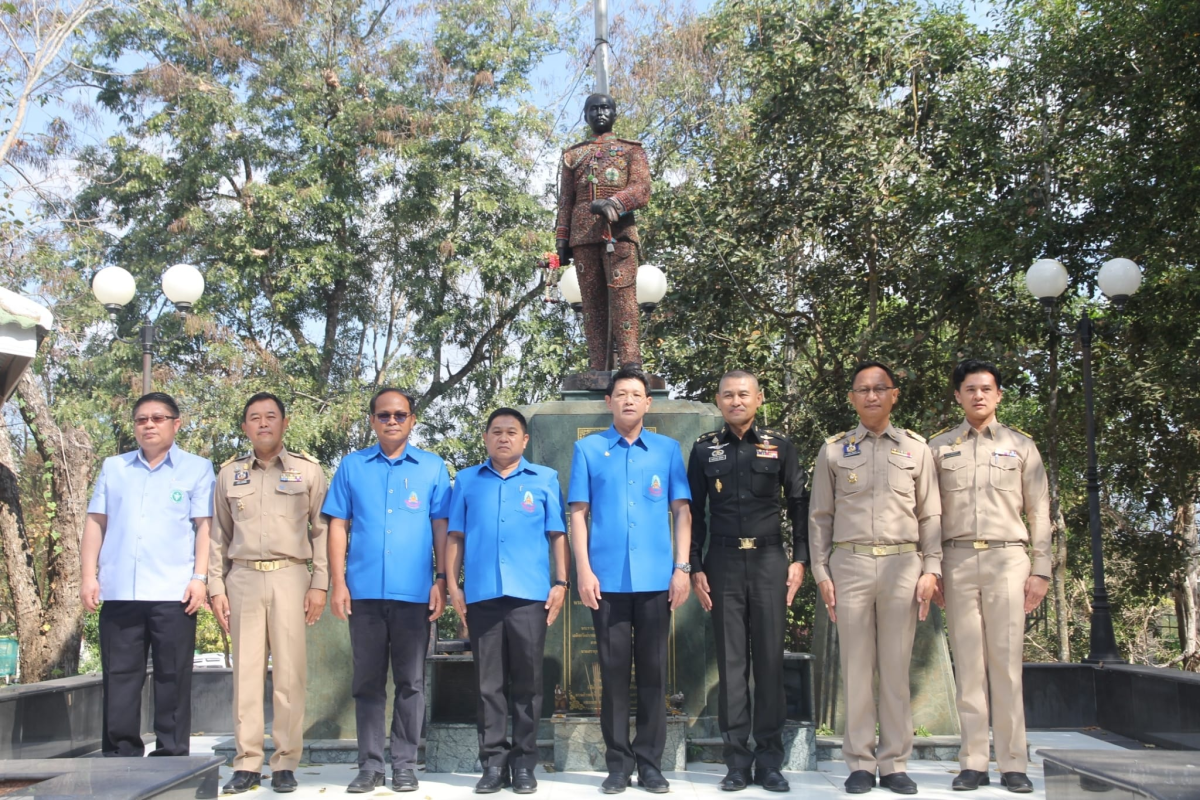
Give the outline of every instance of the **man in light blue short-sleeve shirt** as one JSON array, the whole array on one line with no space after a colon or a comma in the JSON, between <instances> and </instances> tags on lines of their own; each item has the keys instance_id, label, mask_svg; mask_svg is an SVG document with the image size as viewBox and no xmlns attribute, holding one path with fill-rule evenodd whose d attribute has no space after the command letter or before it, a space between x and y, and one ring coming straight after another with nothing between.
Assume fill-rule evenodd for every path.
<instances>
[{"instance_id":1,"label":"man in light blue short-sleeve shirt","mask_svg":"<svg viewBox=\"0 0 1200 800\"><path fill-rule=\"evenodd\" d=\"M183 451L174 442L181 423L178 406L169 395L155 392L140 397L132 410L138 450L105 459L89 505L81 545L81 598L86 609L93 612L101 602L99 629L103 670L104 730L101 749L105 756L142 756L141 699L148 650L153 659L156 749L150 755L187 756L190 749L190 693L197 610L205 600L214 472L210 460Z\"/></svg>"}]
</instances>

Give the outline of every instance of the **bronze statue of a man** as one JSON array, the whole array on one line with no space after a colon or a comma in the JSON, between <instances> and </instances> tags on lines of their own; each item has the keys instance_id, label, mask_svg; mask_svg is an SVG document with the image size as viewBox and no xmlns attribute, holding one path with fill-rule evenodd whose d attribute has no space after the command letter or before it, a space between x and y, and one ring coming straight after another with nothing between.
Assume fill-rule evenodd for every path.
<instances>
[{"instance_id":1,"label":"bronze statue of a man","mask_svg":"<svg viewBox=\"0 0 1200 800\"><path fill-rule=\"evenodd\" d=\"M569 147L563 154L556 233L556 250L564 267L573 256L581 292L590 369L600 371L614 368L609 357L611 342L619 365L641 362L636 295L639 241L633 211L646 205L652 192L647 157L639 141L616 138L610 133L617 114L614 100L606 94L591 94L585 102L585 118L596 138Z\"/></svg>"}]
</instances>

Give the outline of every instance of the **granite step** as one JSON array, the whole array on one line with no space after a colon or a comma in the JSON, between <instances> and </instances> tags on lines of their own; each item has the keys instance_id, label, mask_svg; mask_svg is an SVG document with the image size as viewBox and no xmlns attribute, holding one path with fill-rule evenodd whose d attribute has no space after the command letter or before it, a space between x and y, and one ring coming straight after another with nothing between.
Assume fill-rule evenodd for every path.
<instances>
[{"instance_id":1,"label":"granite step","mask_svg":"<svg viewBox=\"0 0 1200 800\"><path fill-rule=\"evenodd\" d=\"M301 764L356 764L358 759L357 742L351 739L319 739L305 742L301 757ZM220 740L213 748L214 755L224 758L227 765L232 766L237 751L234 738ZM554 763L554 739L550 739L537 739L540 763ZM270 736L266 736L264 743L264 764L268 763L275 751L275 747ZM418 747L418 763L423 764L425 759L425 744L424 739ZM385 744L384 753L384 760L390 763L390 751Z\"/></svg>"},{"instance_id":2,"label":"granite step","mask_svg":"<svg viewBox=\"0 0 1200 800\"><path fill-rule=\"evenodd\" d=\"M957 762L961 738L957 736L914 737L912 761L934 761ZM687 744L689 761L712 763L721 763L723 759L723 740L718 737L688 738ZM843 761L842 746L843 738L839 736L825 736L816 736L817 761ZM989 757L995 759L994 748Z\"/></svg>"}]
</instances>

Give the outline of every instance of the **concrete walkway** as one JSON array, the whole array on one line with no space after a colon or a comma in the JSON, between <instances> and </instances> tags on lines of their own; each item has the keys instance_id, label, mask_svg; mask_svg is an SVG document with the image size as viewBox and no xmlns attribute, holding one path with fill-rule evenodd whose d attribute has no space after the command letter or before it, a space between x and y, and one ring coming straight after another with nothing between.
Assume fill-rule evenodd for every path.
<instances>
[{"instance_id":1,"label":"concrete walkway","mask_svg":"<svg viewBox=\"0 0 1200 800\"><path fill-rule=\"evenodd\" d=\"M791 784L791 795L778 795L754 786L740 793L724 793L716 786L725 772L723 765L691 762L687 772L666 772L672 795L705 800L746 800L792 796L824 800L847 796L841 786L848 773L843 762L819 762L818 772L785 773ZM1142 745L1102 732L1046 731L1029 733L1029 740L1034 756L1029 768L1029 775L1036 788L1033 798L1045 798L1041 759L1035 752L1040 748L1103 750L1122 750ZM950 791L950 783L958 769L957 763L937 761L912 761L907 772L919 785L919 797L961 800L981 800L1014 797L998 785L999 777L993 765L992 784L971 794ZM300 788L290 796L296 800L328 798L332 795L348 797L344 789L357 772L356 766L341 764L300 766L296 773ZM605 775L598 773L552 773L538 767L539 789L535 796L544 800L564 800L568 798L600 798L599 786ZM479 775L459 773L427 774L419 769L420 791L406 795L413 800L468 800ZM211 755L213 745L227 737L204 736L192 738L192 755ZM402 797L388 788L381 788L363 797ZM624 795L632 800L648 797L634 785ZM264 786L247 796L261 797L271 793L268 779L264 779ZM876 788L869 796L879 798L893 796L889 791ZM232 776L230 767L221 767L221 785ZM512 799L511 791L506 790L496 795L497 800Z\"/></svg>"}]
</instances>

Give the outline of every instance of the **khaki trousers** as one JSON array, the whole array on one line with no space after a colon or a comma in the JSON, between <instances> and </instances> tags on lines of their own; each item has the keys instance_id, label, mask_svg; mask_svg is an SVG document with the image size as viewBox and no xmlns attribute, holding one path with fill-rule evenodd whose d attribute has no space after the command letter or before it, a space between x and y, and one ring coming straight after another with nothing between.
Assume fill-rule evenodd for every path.
<instances>
[{"instance_id":1,"label":"khaki trousers","mask_svg":"<svg viewBox=\"0 0 1200 800\"><path fill-rule=\"evenodd\" d=\"M272 770L294 770L299 766L302 750L306 684L306 664L304 598L310 584L310 575L306 565L296 564L271 572L261 572L234 563L225 582L231 609L230 629L232 642L234 689L234 736L237 749L233 770L260 772L264 757L264 690L269 653L272 657L273 699L272 736L276 749L270 764Z\"/></svg>"},{"instance_id":2,"label":"khaki trousers","mask_svg":"<svg viewBox=\"0 0 1200 800\"><path fill-rule=\"evenodd\" d=\"M905 771L912 750L913 738L909 675L918 611L915 595L922 560L917 552L875 557L836 548L830 557L830 570L835 587L837 626L846 704L846 720L843 753L849 771L863 770L884 775ZM874 675L878 674L878 716L873 687ZM875 727L879 723L879 742L876 748Z\"/></svg>"},{"instance_id":3,"label":"khaki trousers","mask_svg":"<svg viewBox=\"0 0 1200 800\"><path fill-rule=\"evenodd\" d=\"M956 700L963 738L959 756L961 768L986 772L989 762L989 708L994 732L996 758L1001 772L1026 772L1027 760L1022 681L1024 634L1024 587L1032 566L1022 546L982 550L946 546L942 560L947 619L957 687Z\"/></svg>"}]
</instances>

